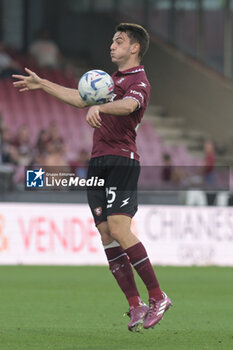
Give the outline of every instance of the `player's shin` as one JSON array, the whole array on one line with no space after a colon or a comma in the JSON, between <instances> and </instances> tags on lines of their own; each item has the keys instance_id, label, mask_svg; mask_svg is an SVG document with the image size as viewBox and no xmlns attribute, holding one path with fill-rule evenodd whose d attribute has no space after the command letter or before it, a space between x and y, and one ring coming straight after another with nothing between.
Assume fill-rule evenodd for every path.
<instances>
[{"instance_id":1,"label":"player's shin","mask_svg":"<svg viewBox=\"0 0 233 350\"><path fill-rule=\"evenodd\" d=\"M129 306L135 307L139 305L141 301L136 285L132 268L127 255L121 247L115 240L110 244L104 246L105 252L109 263L109 267L118 284L125 295L129 303Z\"/></svg>"},{"instance_id":2,"label":"player's shin","mask_svg":"<svg viewBox=\"0 0 233 350\"><path fill-rule=\"evenodd\" d=\"M163 299L163 294L160 288L159 283L156 276L146 251L142 243L140 242L136 244L125 250L125 251L129 258L131 263L143 281L147 288L149 294L149 298L154 298L152 299L158 300Z\"/></svg>"}]
</instances>

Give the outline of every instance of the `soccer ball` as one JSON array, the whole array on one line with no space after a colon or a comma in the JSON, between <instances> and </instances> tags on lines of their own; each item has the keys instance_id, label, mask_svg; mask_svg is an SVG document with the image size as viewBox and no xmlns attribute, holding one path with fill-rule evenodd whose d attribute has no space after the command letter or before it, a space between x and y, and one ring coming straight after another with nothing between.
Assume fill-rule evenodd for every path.
<instances>
[{"instance_id":1,"label":"soccer ball","mask_svg":"<svg viewBox=\"0 0 233 350\"><path fill-rule=\"evenodd\" d=\"M78 90L81 97L88 105L102 104L110 101L113 95L114 89L114 82L109 74L101 70L91 70L87 72L80 78L78 86Z\"/></svg>"},{"instance_id":2,"label":"soccer ball","mask_svg":"<svg viewBox=\"0 0 233 350\"><path fill-rule=\"evenodd\" d=\"M114 89L114 82L109 74L101 70L90 70L83 75L79 80L78 89L80 95L83 100L89 105L103 104L104 103L109 102L113 95Z\"/></svg>"}]
</instances>

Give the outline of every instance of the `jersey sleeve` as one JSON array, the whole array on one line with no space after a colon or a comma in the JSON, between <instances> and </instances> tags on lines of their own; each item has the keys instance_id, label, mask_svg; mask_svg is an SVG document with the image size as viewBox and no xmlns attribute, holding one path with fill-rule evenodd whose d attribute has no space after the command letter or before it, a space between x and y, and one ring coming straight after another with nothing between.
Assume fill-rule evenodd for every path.
<instances>
[{"instance_id":1,"label":"jersey sleeve","mask_svg":"<svg viewBox=\"0 0 233 350\"><path fill-rule=\"evenodd\" d=\"M137 81L130 85L128 89L126 91L122 99L129 98L131 98L137 101L138 105L137 110L145 106L147 106L149 100L150 94L150 86L148 82L141 81Z\"/></svg>"}]
</instances>

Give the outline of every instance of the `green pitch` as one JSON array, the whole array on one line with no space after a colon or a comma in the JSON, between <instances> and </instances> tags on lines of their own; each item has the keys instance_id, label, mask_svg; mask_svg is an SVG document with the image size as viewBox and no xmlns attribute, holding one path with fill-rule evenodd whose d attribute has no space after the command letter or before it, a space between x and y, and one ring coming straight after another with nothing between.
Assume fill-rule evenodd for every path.
<instances>
[{"instance_id":1,"label":"green pitch","mask_svg":"<svg viewBox=\"0 0 233 350\"><path fill-rule=\"evenodd\" d=\"M184 268L158 267L156 271L162 287L172 299L174 307L167 311L160 325L151 330L144 331L140 334L132 333L127 330L128 318L122 315L129 308L107 267L1 267L0 268L0 350L123 350L196 350L233 349L233 268L200 267ZM148 297L143 285L139 282L139 287L145 301Z\"/></svg>"}]
</instances>

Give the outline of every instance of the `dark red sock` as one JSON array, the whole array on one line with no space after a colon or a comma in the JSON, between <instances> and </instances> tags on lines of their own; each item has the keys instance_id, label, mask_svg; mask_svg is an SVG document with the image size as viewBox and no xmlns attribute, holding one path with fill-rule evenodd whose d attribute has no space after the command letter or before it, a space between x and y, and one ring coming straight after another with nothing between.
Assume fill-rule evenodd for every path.
<instances>
[{"instance_id":1,"label":"dark red sock","mask_svg":"<svg viewBox=\"0 0 233 350\"><path fill-rule=\"evenodd\" d=\"M135 245L125 250L125 251L129 258L131 263L145 284L147 288L149 294L149 298L153 298L157 300L161 299L163 298L163 294L159 286L159 284L152 266L149 259L147 255L147 253L142 243L140 242Z\"/></svg>"},{"instance_id":2,"label":"dark red sock","mask_svg":"<svg viewBox=\"0 0 233 350\"><path fill-rule=\"evenodd\" d=\"M124 251L120 246L118 246L109 248L105 247L105 252L109 263L109 267L118 284L125 295L128 301L130 306L138 306L141 300L136 285L132 268L129 259Z\"/></svg>"}]
</instances>

